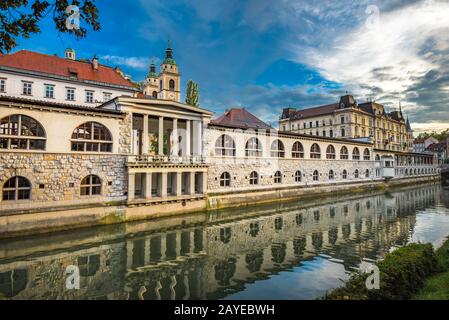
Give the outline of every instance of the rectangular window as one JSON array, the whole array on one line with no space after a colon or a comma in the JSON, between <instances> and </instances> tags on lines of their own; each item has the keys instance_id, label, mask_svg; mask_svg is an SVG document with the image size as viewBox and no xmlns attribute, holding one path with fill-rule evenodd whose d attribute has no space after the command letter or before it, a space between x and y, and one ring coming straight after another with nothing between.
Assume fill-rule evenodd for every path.
<instances>
[{"instance_id":1,"label":"rectangular window","mask_svg":"<svg viewBox=\"0 0 449 320\"><path fill-rule=\"evenodd\" d=\"M75 89L73 88L67 88L66 91L66 100L71 101L75 101Z\"/></svg>"},{"instance_id":2,"label":"rectangular window","mask_svg":"<svg viewBox=\"0 0 449 320\"><path fill-rule=\"evenodd\" d=\"M103 95L103 102L106 102L111 100L112 96L112 94L110 93L104 92Z\"/></svg>"},{"instance_id":3,"label":"rectangular window","mask_svg":"<svg viewBox=\"0 0 449 320\"><path fill-rule=\"evenodd\" d=\"M344 124L345 122L344 116L342 116L341 119L341 124Z\"/></svg>"},{"instance_id":4,"label":"rectangular window","mask_svg":"<svg viewBox=\"0 0 449 320\"><path fill-rule=\"evenodd\" d=\"M345 130L343 127L341 130L341 137L345 137L346 136L345 131Z\"/></svg>"},{"instance_id":5,"label":"rectangular window","mask_svg":"<svg viewBox=\"0 0 449 320\"><path fill-rule=\"evenodd\" d=\"M333 130L330 130L330 137L333 137Z\"/></svg>"},{"instance_id":6,"label":"rectangular window","mask_svg":"<svg viewBox=\"0 0 449 320\"><path fill-rule=\"evenodd\" d=\"M23 95L32 95L32 83L30 82L23 82Z\"/></svg>"},{"instance_id":7,"label":"rectangular window","mask_svg":"<svg viewBox=\"0 0 449 320\"><path fill-rule=\"evenodd\" d=\"M305 121L303 125L304 129L308 128L307 127L307 123Z\"/></svg>"},{"instance_id":8,"label":"rectangular window","mask_svg":"<svg viewBox=\"0 0 449 320\"><path fill-rule=\"evenodd\" d=\"M0 79L0 92L4 93L5 91L6 93L6 79Z\"/></svg>"},{"instance_id":9,"label":"rectangular window","mask_svg":"<svg viewBox=\"0 0 449 320\"><path fill-rule=\"evenodd\" d=\"M92 91L86 91L86 103L93 103L94 101L94 92Z\"/></svg>"},{"instance_id":10,"label":"rectangular window","mask_svg":"<svg viewBox=\"0 0 449 320\"><path fill-rule=\"evenodd\" d=\"M45 98L54 98L54 85L45 85Z\"/></svg>"}]
</instances>

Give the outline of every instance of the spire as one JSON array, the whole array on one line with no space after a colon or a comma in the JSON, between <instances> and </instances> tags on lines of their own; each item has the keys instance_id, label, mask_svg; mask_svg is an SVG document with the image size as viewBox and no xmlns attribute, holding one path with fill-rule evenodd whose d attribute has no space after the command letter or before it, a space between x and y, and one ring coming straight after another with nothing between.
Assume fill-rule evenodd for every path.
<instances>
[{"instance_id":1,"label":"spire","mask_svg":"<svg viewBox=\"0 0 449 320\"><path fill-rule=\"evenodd\" d=\"M413 131L410 124L408 115L407 117L406 124L406 128L407 132L411 132Z\"/></svg>"},{"instance_id":2,"label":"spire","mask_svg":"<svg viewBox=\"0 0 449 320\"><path fill-rule=\"evenodd\" d=\"M147 77L148 78L157 78L158 76L156 72L156 66L154 62L154 58L152 58L152 63L151 61L149 73Z\"/></svg>"},{"instance_id":3,"label":"spire","mask_svg":"<svg viewBox=\"0 0 449 320\"><path fill-rule=\"evenodd\" d=\"M173 57L173 50L171 46L171 44L170 35L168 38L168 43L166 51L165 58L163 62L163 64L167 64L176 65L176 62Z\"/></svg>"}]
</instances>

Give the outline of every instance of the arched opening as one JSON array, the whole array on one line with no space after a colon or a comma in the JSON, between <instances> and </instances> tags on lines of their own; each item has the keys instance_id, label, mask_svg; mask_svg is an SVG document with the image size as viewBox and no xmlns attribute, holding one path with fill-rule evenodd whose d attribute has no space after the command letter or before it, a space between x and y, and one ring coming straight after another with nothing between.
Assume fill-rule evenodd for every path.
<instances>
[{"instance_id":1,"label":"arched opening","mask_svg":"<svg viewBox=\"0 0 449 320\"><path fill-rule=\"evenodd\" d=\"M292 158L304 158L304 149L302 144L298 141L294 143L292 149Z\"/></svg>"},{"instance_id":2,"label":"arched opening","mask_svg":"<svg viewBox=\"0 0 449 320\"><path fill-rule=\"evenodd\" d=\"M301 170L300 172L299 170L295 172L295 182L301 182L302 180L302 175Z\"/></svg>"},{"instance_id":3,"label":"arched opening","mask_svg":"<svg viewBox=\"0 0 449 320\"><path fill-rule=\"evenodd\" d=\"M233 139L228 135L221 135L217 140L215 146L215 154L218 156L226 156L235 157L236 152L235 143Z\"/></svg>"},{"instance_id":4,"label":"arched opening","mask_svg":"<svg viewBox=\"0 0 449 320\"><path fill-rule=\"evenodd\" d=\"M261 157L262 155L262 145L259 139L258 139L254 137L252 138L250 138L246 143L245 149L245 153L247 157Z\"/></svg>"},{"instance_id":5,"label":"arched opening","mask_svg":"<svg viewBox=\"0 0 449 320\"><path fill-rule=\"evenodd\" d=\"M364 151L364 159L365 161L369 161L370 159L370 151L367 147Z\"/></svg>"},{"instance_id":6,"label":"arched opening","mask_svg":"<svg viewBox=\"0 0 449 320\"><path fill-rule=\"evenodd\" d=\"M250 177L250 185L258 185L259 183L259 176L257 172L256 171L252 171L254 172L251 172Z\"/></svg>"},{"instance_id":7,"label":"arched opening","mask_svg":"<svg viewBox=\"0 0 449 320\"><path fill-rule=\"evenodd\" d=\"M220 186L223 187L230 187L231 185L231 174L230 176L229 172L223 172L220 177Z\"/></svg>"},{"instance_id":8,"label":"arched opening","mask_svg":"<svg viewBox=\"0 0 449 320\"><path fill-rule=\"evenodd\" d=\"M340 159L343 160L348 160L349 158L349 154L348 150L346 146L343 146L340 150Z\"/></svg>"},{"instance_id":9,"label":"arched opening","mask_svg":"<svg viewBox=\"0 0 449 320\"><path fill-rule=\"evenodd\" d=\"M333 145L329 145L327 148L326 153L326 158L329 159L336 159L336 154L335 149Z\"/></svg>"},{"instance_id":10,"label":"arched opening","mask_svg":"<svg viewBox=\"0 0 449 320\"><path fill-rule=\"evenodd\" d=\"M0 149L36 150L45 150L46 146L46 135L43 127L39 122L32 118L24 115L17 114L5 117L0 120Z\"/></svg>"},{"instance_id":11,"label":"arched opening","mask_svg":"<svg viewBox=\"0 0 449 320\"><path fill-rule=\"evenodd\" d=\"M98 176L94 175L88 175L83 179L81 183L80 194L82 196L86 196L101 195L101 191L102 187L101 180Z\"/></svg>"},{"instance_id":12,"label":"arched opening","mask_svg":"<svg viewBox=\"0 0 449 320\"><path fill-rule=\"evenodd\" d=\"M319 173L316 169L313 173L313 181L318 181L319 179Z\"/></svg>"},{"instance_id":13,"label":"arched opening","mask_svg":"<svg viewBox=\"0 0 449 320\"><path fill-rule=\"evenodd\" d=\"M274 176L274 182L275 184L279 184L282 183L282 173L279 171L277 171Z\"/></svg>"},{"instance_id":14,"label":"arched opening","mask_svg":"<svg viewBox=\"0 0 449 320\"><path fill-rule=\"evenodd\" d=\"M175 91L175 81L172 79L170 79L169 82L169 90L171 91Z\"/></svg>"},{"instance_id":15,"label":"arched opening","mask_svg":"<svg viewBox=\"0 0 449 320\"><path fill-rule=\"evenodd\" d=\"M360 160L360 152L358 148L356 146L353 150L352 155L353 160Z\"/></svg>"},{"instance_id":16,"label":"arched opening","mask_svg":"<svg viewBox=\"0 0 449 320\"><path fill-rule=\"evenodd\" d=\"M347 175L347 170L343 170L342 175L342 179L347 179L348 173Z\"/></svg>"},{"instance_id":17,"label":"arched opening","mask_svg":"<svg viewBox=\"0 0 449 320\"><path fill-rule=\"evenodd\" d=\"M310 158L315 159L320 159L321 157L321 153L320 148L318 144L314 143L311 147L310 154Z\"/></svg>"},{"instance_id":18,"label":"arched opening","mask_svg":"<svg viewBox=\"0 0 449 320\"><path fill-rule=\"evenodd\" d=\"M79 152L112 152L112 136L109 130L103 125L97 122L86 122L75 129L72 134L71 145L71 150Z\"/></svg>"},{"instance_id":19,"label":"arched opening","mask_svg":"<svg viewBox=\"0 0 449 320\"><path fill-rule=\"evenodd\" d=\"M157 91L153 91L152 93L152 97L155 99L159 98L158 97L158 95Z\"/></svg>"},{"instance_id":20,"label":"arched opening","mask_svg":"<svg viewBox=\"0 0 449 320\"><path fill-rule=\"evenodd\" d=\"M272 142L271 147L271 157L284 158L285 156L285 150L284 145L281 140L276 140Z\"/></svg>"},{"instance_id":21,"label":"arched opening","mask_svg":"<svg viewBox=\"0 0 449 320\"><path fill-rule=\"evenodd\" d=\"M2 191L2 201L9 201L30 200L31 198L31 184L29 180L20 176L16 176L9 179L4 183Z\"/></svg>"},{"instance_id":22,"label":"arched opening","mask_svg":"<svg viewBox=\"0 0 449 320\"><path fill-rule=\"evenodd\" d=\"M359 171L357 168L354 173L354 176L356 179L359 178Z\"/></svg>"},{"instance_id":23,"label":"arched opening","mask_svg":"<svg viewBox=\"0 0 449 320\"><path fill-rule=\"evenodd\" d=\"M329 180L334 180L335 176L334 172L335 171L331 170L329 172Z\"/></svg>"}]
</instances>

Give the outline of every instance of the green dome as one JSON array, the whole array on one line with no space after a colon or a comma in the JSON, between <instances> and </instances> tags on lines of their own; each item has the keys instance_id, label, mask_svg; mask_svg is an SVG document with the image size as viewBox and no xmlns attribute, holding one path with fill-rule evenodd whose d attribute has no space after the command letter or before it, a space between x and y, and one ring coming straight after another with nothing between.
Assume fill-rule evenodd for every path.
<instances>
[{"instance_id":1,"label":"green dome","mask_svg":"<svg viewBox=\"0 0 449 320\"><path fill-rule=\"evenodd\" d=\"M163 64L173 65L175 66L177 65L176 61L172 58L165 58L163 62Z\"/></svg>"},{"instance_id":2,"label":"green dome","mask_svg":"<svg viewBox=\"0 0 449 320\"><path fill-rule=\"evenodd\" d=\"M152 72L150 72L149 74L148 72L147 78L158 78L158 75L156 73Z\"/></svg>"}]
</instances>

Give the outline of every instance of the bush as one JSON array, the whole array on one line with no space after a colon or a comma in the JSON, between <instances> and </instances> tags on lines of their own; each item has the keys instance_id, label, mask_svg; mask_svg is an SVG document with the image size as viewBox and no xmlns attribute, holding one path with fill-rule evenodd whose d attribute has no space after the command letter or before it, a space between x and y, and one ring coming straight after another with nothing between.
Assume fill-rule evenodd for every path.
<instances>
[{"instance_id":1,"label":"bush","mask_svg":"<svg viewBox=\"0 0 449 320\"><path fill-rule=\"evenodd\" d=\"M426 277L430 276L439 270L438 262L431 244L412 244L400 248L386 255L385 259L377 264L380 271L380 290L370 290L366 289L365 281L368 275L358 274L354 275L348 282L345 287L334 290L334 291L325 297L328 299L345 299L366 300L364 299L376 300L380 299L384 300L410 299L417 290L422 287Z\"/></svg>"}]
</instances>

